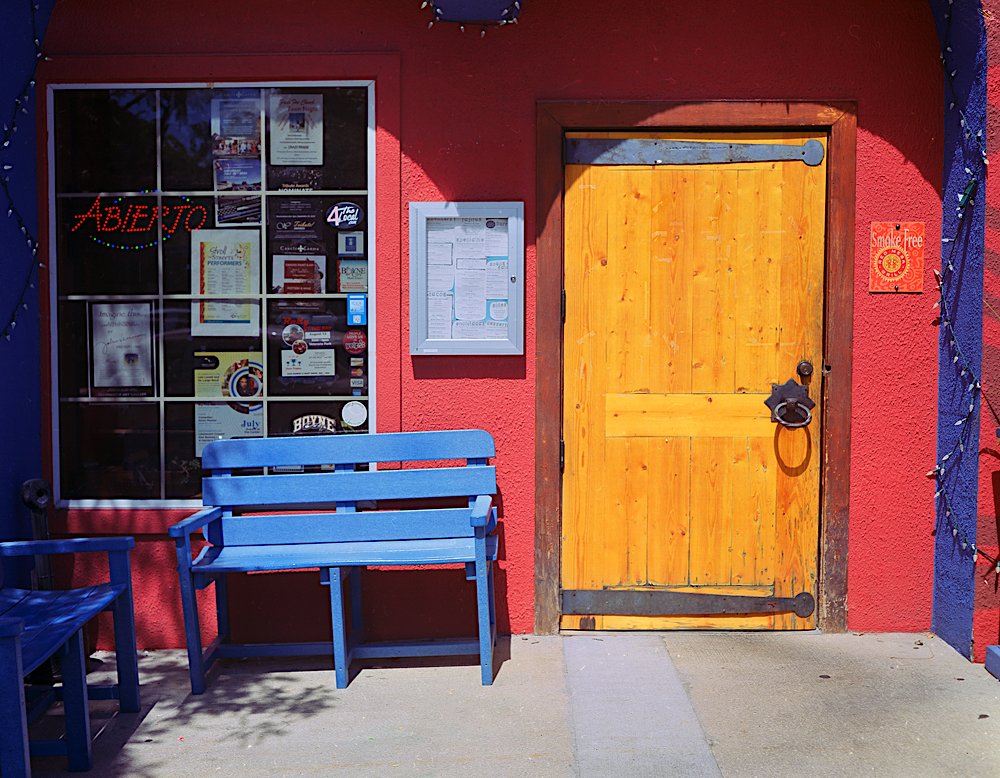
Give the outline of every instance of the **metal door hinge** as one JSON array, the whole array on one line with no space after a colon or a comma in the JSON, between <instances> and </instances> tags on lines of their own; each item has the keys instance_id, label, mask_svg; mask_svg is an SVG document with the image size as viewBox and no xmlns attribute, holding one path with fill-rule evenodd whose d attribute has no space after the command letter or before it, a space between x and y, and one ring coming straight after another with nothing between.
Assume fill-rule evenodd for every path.
<instances>
[{"instance_id":1,"label":"metal door hinge","mask_svg":"<svg viewBox=\"0 0 1000 778\"><path fill-rule=\"evenodd\" d=\"M565 444L564 440L560 439L559 448L559 465L560 473L564 473L565 461Z\"/></svg>"},{"instance_id":2,"label":"metal door hinge","mask_svg":"<svg viewBox=\"0 0 1000 778\"><path fill-rule=\"evenodd\" d=\"M567 304L566 297L566 290L562 288L561 295L561 319L563 325L566 321L566 308Z\"/></svg>"},{"instance_id":3,"label":"metal door hinge","mask_svg":"<svg viewBox=\"0 0 1000 778\"><path fill-rule=\"evenodd\" d=\"M820 141L811 138L801 145L735 143L629 138L624 139L568 138L564 140L564 164L607 165L669 165L716 164L779 161L800 161L809 166L821 165L825 155L825 149Z\"/></svg>"}]
</instances>

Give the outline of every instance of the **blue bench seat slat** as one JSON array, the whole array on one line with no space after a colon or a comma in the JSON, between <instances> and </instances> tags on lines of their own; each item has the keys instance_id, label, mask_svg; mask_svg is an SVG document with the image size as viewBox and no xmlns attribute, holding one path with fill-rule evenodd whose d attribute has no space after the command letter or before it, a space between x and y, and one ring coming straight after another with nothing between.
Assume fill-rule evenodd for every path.
<instances>
[{"instance_id":1,"label":"blue bench seat slat","mask_svg":"<svg viewBox=\"0 0 1000 778\"><path fill-rule=\"evenodd\" d=\"M426 540L394 541L365 541L295 545L270 545L266 547L232 546L211 548L192 569L197 573L252 572L330 567L449 564L475 561L475 546L473 538L445 538ZM487 559L496 560L497 538L492 536L486 539Z\"/></svg>"},{"instance_id":2,"label":"blue bench seat slat","mask_svg":"<svg viewBox=\"0 0 1000 778\"><path fill-rule=\"evenodd\" d=\"M206 505L231 507L252 506L259 510L275 507L299 505L317 506L337 502L392 499L414 499L463 496L495 493L495 468L490 465L431 469L364 471L244 476L240 477L220 476L203 479L203 500Z\"/></svg>"},{"instance_id":3,"label":"blue bench seat slat","mask_svg":"<svg viewBox=\"0 0 1000 778\"><path fill-rule=\"evenodd\" d=\"M390 436L366 434L255 439L233 439L213 442L203 453L202 464L205 469L235 469L256 466L286 466L409 461L439 461L455 459L492 458L495 454L495 447L492 437L483 430L442 431L393 433Z\"/></svg>"},{"instance_id":4,"label":"blue bench seat slat","mask_svg":"<svg viewBox=\"0 0 1000 778\"><path fill-rule=\"evenodd\" d=\"M0 616L25 619L25 629L21 636L22 660L25 672L30 672L52 655L66 639L66 635L78 630L97 614L108 607L127 588L121 585L102 584L71 590L32 591L15 589L4 589L0 598Z\"/></svg>"},{"instance_id":5,"label":"blue bench seat slat","mask_svg":"<svg viewBox=\"0 0 1000 778\"><path fill-rule=\"evenodd\" d=\"M360 540L409 540L445 537L472 537L474 533L469 518L469 508L421 509L405 511L376 511L278 515L247 515L221 518L221 539L227 547L260 544L324 543Z\"/></svg>"}]
</instances>

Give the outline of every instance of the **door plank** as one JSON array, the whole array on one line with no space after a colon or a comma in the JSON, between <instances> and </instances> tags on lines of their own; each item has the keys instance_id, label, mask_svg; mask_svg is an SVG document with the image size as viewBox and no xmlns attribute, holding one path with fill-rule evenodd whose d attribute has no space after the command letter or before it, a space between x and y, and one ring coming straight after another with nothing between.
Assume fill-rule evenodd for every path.
<instances>
[{"instance_id":1,"label":"door plank","mask_svg":"<svg viewBox=\"0 0 1000 778\"><path fill-rule=\"evenodd\" d=\"M733 489L731 465L733 454L733 442L731 438L693 438L691 452L691 523L690 546L690 582L694 585L718 585L731 583L731 568Z\"/></svg>"},{"instance_id":2,"label":"door plank","mask_svg":"<svg viewBox=\"0 0 1000 778\"><path fill-rule=\"evenodd\" d=\"M601 572L588 555L588 547L605 543L606 529L600 513L591 507L600 494L600 475L604 456L603 409L605 344L605 305L601 297L607 273L607 214L603 199L607 184L597 177L593 168L567 168L567 180L572 182L565 193L566 255L575 257L575 268L565 276L567 315L564 341L566 372L564 382L564 418L566 443L563 506L563 536L574 540L563 544L563 585L569 588L582 588L599 585Z\"/></svg>"},{"instance_id":3,"label":"door plank","mask_svg":"<svg viewBox=\"0 0 1000 778\"><path fill-rule=\"evenodd\" d=\"M776 546L779 551L775 565L775 595L789 597L803 591L815 592L815 566L812 562L816 552L807 547L799 537L803 531L814 530L818 497L810 474L816 472L818 456L814 449L812 432L809 428L783 429L778 432L775 442L779 467L785 475L795 473L798 477L779 478L777 482L776 507ZM785 629L812 628L816 614L806 619L801 619L790 613L778 615L776 623Z\"/></svg>"},{"instance_id":4,"label":"door plank","mask_svg":"<svg viewBox=\"0 0 1000 778\"><path fill-rule=\"evenodd\" d=\"M650 323L652 342L660 351L660 356L650 361L650 392L691 392L692 334L692 287L688 274L696 244L693 231L694 201L694 179L690 171L658 167L653 174L653 206L651 210Z\"/></svg>"},{"instance_id":5,"label":"door plank","mask_svg":"<svg viewBox=\"0 0 1000 778\"><path fill-rule=\"evenodd\" d=\"M648 500L647 531L648 535L647 582L652 585L678 585L687 583L689 579L688 539L690 531L690 439L686 437L655 438L649 438L649 469L651 484Z\"/></svg>"}]
</instances>

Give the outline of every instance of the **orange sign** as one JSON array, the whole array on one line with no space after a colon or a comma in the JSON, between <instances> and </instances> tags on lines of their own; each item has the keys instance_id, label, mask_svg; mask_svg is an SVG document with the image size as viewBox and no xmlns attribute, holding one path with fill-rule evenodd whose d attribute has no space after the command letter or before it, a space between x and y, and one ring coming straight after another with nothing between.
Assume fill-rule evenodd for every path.
<instances>
[{"instance_id":1,"label":"orange sign","mask_svg":"<svg viewBox=\"0 0 1000 778\"><path fill-rule=\"evenodd\" d=\"M923 291L924 251L924 222L871 222L869 292L912 292L919 293Z\"/></svg>"}]
</instances>

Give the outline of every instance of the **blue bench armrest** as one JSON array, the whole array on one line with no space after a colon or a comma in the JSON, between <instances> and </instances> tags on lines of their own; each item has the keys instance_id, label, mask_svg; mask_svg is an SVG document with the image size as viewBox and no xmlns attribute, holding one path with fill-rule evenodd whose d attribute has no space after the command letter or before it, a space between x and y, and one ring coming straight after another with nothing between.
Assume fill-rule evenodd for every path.
<instances>
[{"instance_id":1,"label":"blue bench armrest","mask_svg":"<svg viewBox=\"0 0 1000 778\"><path fill-rule=\"evenodd\" d=\"M0 542L0 556L12 557L87 552L112 552L129 551L135 547L134 537L79 538L38 541L22 541Z\"/></svg>"},{"instance_id":2,"label":"blue bench armrest","mask_svg":"<svg viewBox=\"0 0 1000 778\"><path fill-rule=\"evenodd\" d=\"M24 623L23 619L18 618L0 617L0 638L6 638L15 637L23 632L24 628Z\"/></svg>"},{"instance_id":3,"label":"blue bench armrest","mask_svg":"<svg viewBox=\"0 0 1000 778\"><path fill-rule=\"evenodd\" d=\"M181 521L171 526L168 530L168 534L175 539L183 537L202 528L213 521L221 517L223 512L221 508L217 507L213 507L204 509Z\"/></svg>"},{"instance_id":4,"label":"blue bench armrest","mask_svg":"<svg viewBox=\"0 0 1000 778\"><path fill-rule=\"evenodd\" d=\"M492 517L492 507L493 497L488 495L481 495L476 498L470 516L470 523L472 527L485 527L490 521Z\"/></svg>"}]
</instances>

